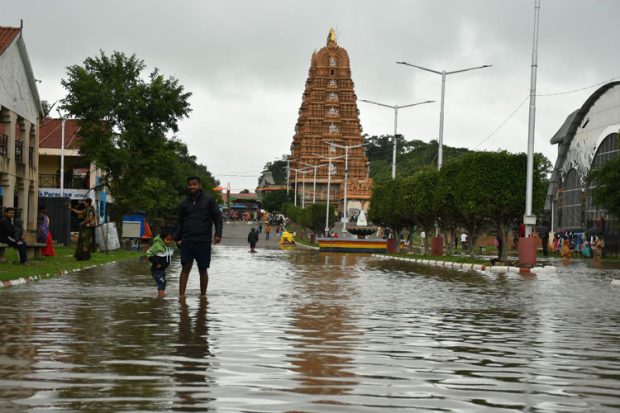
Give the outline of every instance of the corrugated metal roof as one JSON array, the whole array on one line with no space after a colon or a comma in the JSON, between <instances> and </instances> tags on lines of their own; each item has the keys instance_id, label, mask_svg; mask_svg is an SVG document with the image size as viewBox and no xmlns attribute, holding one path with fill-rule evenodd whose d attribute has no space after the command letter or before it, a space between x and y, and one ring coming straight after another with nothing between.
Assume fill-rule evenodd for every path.
<instances>
[{"instance_id":1,"label":"corrugated metal roof","mask_svg":"<svg viewBox=\"0 0 620 413\"><path fill-rule=\"evenodd\" d=\"M46 118L40 125L39 140L39 148L48 148L61 149L62 135L61 119ZM78 133L80 129L75 119L67 119L65 123L65 148L76 149L79 147L79 138Z\"/></svg>"},{"instance_id":2,"label":"corrugated metal roof","mask_svg":"<svg viewBox=\"0 0 620 413\"><path fill-rule=\"evenodd\" d=\"M4 27L0 26L0 55L10 46L20 33L21 29L12 27Z\"/></svg>"}]
</instances>

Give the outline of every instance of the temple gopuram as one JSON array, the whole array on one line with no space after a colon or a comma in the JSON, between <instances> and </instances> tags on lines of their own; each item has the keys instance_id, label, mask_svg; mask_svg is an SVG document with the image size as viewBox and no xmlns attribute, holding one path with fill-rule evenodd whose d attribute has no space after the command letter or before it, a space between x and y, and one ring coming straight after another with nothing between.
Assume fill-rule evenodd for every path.
<instances>
[{"instance_id":1,"label":"temple gopuram","mask_svg":"<svg viewBox=\"0 0 620 413\"><path fill-rule=\"evenodd\" d=\"M341 213L344 212L345 182L345 146L363 145L357 100L351 75L349 55L346 50L337 44L334 30L330 29L326 46L312 54L311 63L291 147L290 164L290 184L292 190L295 178L294 169L308 171L304 174L298 172L297 197L300 204L303 196L306 204L311 203L314 195L317 202L325 202L327 198L328 168L328 157L339 157L332 161L330 193L330 203L335 203ZM352 216L361 209L368 210L372 181L368 175L368 165L364 145L348 149L348 180L347 191L348 207L347 216ZM316 194L313 193L314 169L307 165L324 165L316 169ZM305 179L305 192L302 191L302 179ZM339 145L333 147L329 142Z\"/></svg>"}]
</instances>

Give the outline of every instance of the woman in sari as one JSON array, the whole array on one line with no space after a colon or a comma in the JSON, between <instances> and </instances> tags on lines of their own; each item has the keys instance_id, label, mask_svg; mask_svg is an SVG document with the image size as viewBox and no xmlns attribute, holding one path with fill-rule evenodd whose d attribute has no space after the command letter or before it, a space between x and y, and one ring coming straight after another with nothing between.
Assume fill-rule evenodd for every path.
<instances>
[{"instance_id":1,"label":"woman in sari","mask_svg":"<svg viewBox=\"0 0 620 413\"><path fill-rule=\"evenodd\" d=\"M84 212L84 219L80 222L80 226L76 250L74 256L77 261L85 260L89 260L91 257L92 241L94 229L95 219L94 211L91 209L86 209Z\"/></svg>"},{"instance_id":2,"label":"woman in sari","mask_svg":"<svg viewBox=\"0 0 620 413\"><path fill-rule=\"evenodd\" d=\"M43 256L54 256L55 254L54 250L53 243L52 235L49 229L50 225L50 220L45 206L41 206L39 209L37 242L46 244L45 248L42 248L41 252Z\"/></svg>"}]
</instances>

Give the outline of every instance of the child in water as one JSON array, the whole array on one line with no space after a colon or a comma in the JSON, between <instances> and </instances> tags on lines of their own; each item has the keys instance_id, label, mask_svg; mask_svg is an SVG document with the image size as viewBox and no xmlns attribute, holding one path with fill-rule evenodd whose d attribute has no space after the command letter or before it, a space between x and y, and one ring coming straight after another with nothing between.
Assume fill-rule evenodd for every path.
<instances>
[{"instance_id":1,"label":"child in water","mask_svg":"<svg viewBox=\"0 0 620 413\"><path fill-rule=\"evenodd\" d=\"M157 284L158 294L159 297L164 297L166 285L165 270L170 264L172 256L174 252L172 245L174 241L174 237L171 231L162 229L161 234L153 239L153 243L146 253L148 260L152 263L151 270L151 275Z\"/></svg>"}]
</instances>

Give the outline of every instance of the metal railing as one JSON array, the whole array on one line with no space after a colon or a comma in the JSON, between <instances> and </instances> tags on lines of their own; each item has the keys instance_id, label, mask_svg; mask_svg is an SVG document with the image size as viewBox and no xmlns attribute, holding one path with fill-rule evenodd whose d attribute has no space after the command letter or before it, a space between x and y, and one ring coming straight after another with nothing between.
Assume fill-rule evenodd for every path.
<instances>
[{"instance_id":1,"label":"metal railing","mask_svg":"<svg viewBox=\"0 0 620 413\"><path fill-rule=\"evenodd\" d=\"M19 164L24 163L23 156L23 141L16 141L15 144L15 158L16 162L21 163Z\"/></svg>"},{"instance_id":2,"label":"metal railing","mask_svg":"<svg viewBox=\"0 0 620 413\"><path fill-rule=\"evenodd\" d=\"M4 158L8 158L8 136L4 134L0 134L0 156Z\"/></svg>"},{"instance_id":3,"label":"metal railing","mask_svg":"<svg viewBox=\"0 0 620 413\"><path fill-rule=\"evenodd\" d=\"M72 176L66 176L64 182L64 188L69 189L89 189L88 182L86 177ZM46 188L60 188L60 179L59 175L55 174L39 174L39 187Z\"/></svg>"}]
</instances>

